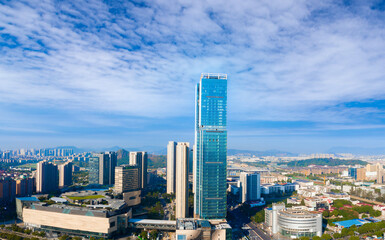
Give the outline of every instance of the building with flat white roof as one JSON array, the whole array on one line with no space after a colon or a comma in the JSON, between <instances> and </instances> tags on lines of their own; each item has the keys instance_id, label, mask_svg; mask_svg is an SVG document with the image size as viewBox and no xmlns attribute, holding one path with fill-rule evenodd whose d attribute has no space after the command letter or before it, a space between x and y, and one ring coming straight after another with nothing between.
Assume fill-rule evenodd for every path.
<instances>
[{"instance_id":1,"label":"building with flat white roof","mask_svg":"<svg viewBox=\"0 0 385 240\"><path fill-rule=\"evenodd\" d=\"M272 208L265 208L265 225L269 230L273 234L279 234L283 236L293 238L308 237L312 237L317 236L321 237L322 233L322 213L300 209L286 209L284 204L273 204Z\"/></svg>"}]
</instances>

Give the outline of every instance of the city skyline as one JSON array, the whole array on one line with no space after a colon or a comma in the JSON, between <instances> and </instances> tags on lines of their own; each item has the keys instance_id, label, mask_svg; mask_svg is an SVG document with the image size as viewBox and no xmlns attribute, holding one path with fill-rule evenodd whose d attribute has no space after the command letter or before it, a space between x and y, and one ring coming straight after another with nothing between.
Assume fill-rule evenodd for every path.
<instances>
[{"instance_id":1,"label":"city skyline","mask_svg":"<svg viewBox=\"0 0 385 240\"><path fill-rule=\"evenodd\" d=\"M228 111L229 149L264 150L275 149L297 153L324 152L333 147L356 147L375 148L385 146L384 98L385 32L383 28L385 5L380 1L344 1L344 3L308 1L215 2L173 3L158 1L140 4L134 2L110 3L95 1L88 3L65 1L59 3L32 0L0 3L0 96L0 149L52 147L57 146L99 147L120 146L124 147L165 146L170 139L183 142L193 142L194 106L193 102L195 81L202 72L226 72L230 77Z\"/></svg>"}]
</instances>

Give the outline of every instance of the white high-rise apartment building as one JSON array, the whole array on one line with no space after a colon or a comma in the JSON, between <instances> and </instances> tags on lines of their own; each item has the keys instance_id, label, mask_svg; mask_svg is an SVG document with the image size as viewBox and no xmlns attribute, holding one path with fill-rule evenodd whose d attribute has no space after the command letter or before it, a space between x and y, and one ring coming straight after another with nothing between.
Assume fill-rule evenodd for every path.
<instances>
[{"instance_id":1,"label":"white high-rise apartment building","mask_svg":"<svg viewBox=\"0 0 385 240\"><path fill-rule=\"evenodd\" d=\"M242 203L246 202L247 201L252 201L259 200L261 197L260 177L260 173L251 173L243 172L240 174L241 192L241 199Z\"/></svg>"},{"instance_id":2,"label":"white high-rise apartment building","mask_svg":"<svg viewBox=\"0 0 385 240\"><path fill-rule=\"evenodd\" d=\"M72 185L72 164L71 162L67 162L63 164L58 166L59 174L59 188L61 188Z\"/></svg>"},{"instance_id":3,"label":"white high-rise apartment building","mask_svg":"<svg viewBox=\"0 0 385 240\"><path fill-rule=\"evenodd\" d=\"M176 187L176 218L188 218L188 189L189 157L190 153L189 152L189 143L183 142L179 142L176 147L176 179L175 183Z\"/></svg>"},{"instance_id":4,"label":"white high-rise apartment building","mask_svg":"<svg viewBox=\"0 0 385 240\"><path fill-rule=\"evenodd\" d=\"M167 174L166 172L167 180L167 193L170 194L175 193L175 181L176 161L176 142L170 140L167 146Z\"/></svg>"}]
</instances>

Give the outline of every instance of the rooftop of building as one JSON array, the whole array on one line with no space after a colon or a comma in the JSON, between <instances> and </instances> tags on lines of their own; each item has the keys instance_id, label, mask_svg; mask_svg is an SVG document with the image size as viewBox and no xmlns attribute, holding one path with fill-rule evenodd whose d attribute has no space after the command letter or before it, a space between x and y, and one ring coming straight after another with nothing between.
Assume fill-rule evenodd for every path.
<instances>
[{"instance_id":1,"label":"rooftop of building","mask_svg":"<svg viewBox=\"0 0 385 240\"><path fill-rule=\"evenodd\" d=\"M49 199L57 203L65 203L68 201L66 199L57 197L53 197Z\"/></svg>"},{"instance_id":2,"label":"rooftop of building","mask_svg":"<svg viewBox=\"0 0 385 240\"><path fill-rule=\"evenodd\" d=\"M309 211L301 209L294 209L288 208L290 209L284 209L280 211L281 216L282 215L286 215L287 217L296 218L312 218L317 217L321 214L319 212L313 211Z\"/></svg>"},{"instance_id":3,"label":"rooftop of building","mask_svg":"<svg viewBox=\"0 0 385 240\"><path fill-rule=\"evenodd\" d=\"M310 181L301 179L298 179L294 181L297 181L295 182L306 183L310 183Z\"/></svg>"},{"instance_id":4,"label":"rooftop of building","mask_svg":"<svg viewBox=\"0 0 385 240\"><path fill-rule=\"evenodd\" d=\"M336 225L340 227L347 228L349 228L354 225L357 226L361 226L367 223L369 223L371 222L363 219L351 219L353 220L348 220L336 222L332 222Z\"/></svg>"},{"instance_id":5,"label":"rooftop of building","mask_svg":"<svg viewBox=\"0 0 385 240\"><path fill-rule=\"evenodd\" d=\"M17 199L21 200L22 201L28 201L39 202L39 199L36 197L18 197Z\"/></svg>"},{"instance_id":6,"label":"rooftop of building","mask_svg":"<svg viewBox=\"0 0 385 240\"><path fill-rule=\"evenodd\" d=\"M185 218L181 218L176 220L176 229L179 230L194 230L203 228L207 229L211 229L215 230L220 229L231 229L231 226L224 220L207 220L199 219Z\"/></svg>"},{"instance_id":7,"label":"rooftop of building","mask_svg":"<svg viewBox=\"0 0 385 240\"><path fill-rule=\"evenodd\" d=\"M201 79L205 78L206 79L227 79L227 74L215 73L202 73L201 75Z\"/></svg>"},{"instance_id":8,"label":"rooftop of building","mask_svg":"<svg viewBox=\"0 0 385 240\"><path fill-rule=\"evenodd\" d=\"M154 224L171 225L176 225L176 222L178 221L172 220L162 220L146 219L129 219L130 224L131 223L144 224Z\"/></svg>"},{"instance_id":9,"label":"rooftop of building","mask_svg":"<svg viewBox=\"0 0 385 240\"><path fill-rule=\"evenodd\" d=\"M129 169L133 169L138 168L138 165L134 164L136 165L126 164L124 165L116 166L115 168Z\"/></svg>"},{"instance_id":10,"label":"rooftop of building","mask_svg":"<svg viewBox=\"0 0 385 240\"><path fill-rule=\"evenodd\" d=\"M44 202L37 202L29 206L24 207L27 208L42 211L61 213L77 215L93 216L98 217L108 217L120 214L127 212L130 208L123 208L120 204L120 208L113 208L114 206L103 205L104 208L100 209L97 205L91 205L91 207L87 206L79 206L63 204L59 203L60 204L48 204ZM123 202L125 207L124 200Z\"/></svg>"}]
</instances>

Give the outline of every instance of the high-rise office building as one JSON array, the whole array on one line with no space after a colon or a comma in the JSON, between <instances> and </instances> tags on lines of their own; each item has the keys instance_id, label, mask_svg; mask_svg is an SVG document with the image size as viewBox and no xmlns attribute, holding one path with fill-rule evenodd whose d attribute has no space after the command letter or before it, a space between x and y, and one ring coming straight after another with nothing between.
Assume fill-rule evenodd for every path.
<instances>
[{"instance_id":1,"label":"high-rise office building","mask_svg":"<svg viewBox=\"0 0 385 240\"><path fill-rule=\"evenodd\" d=\"M175 181L176 175L175 177L176 165L176 142L170 140L167 146L167 170L166 174L167 180L167 193L170 194L175 193Z\"/></svg>"},{"instance_id":2,"label":"high-rise office building","mask_svg":"<svg viewBox=\"0 0 385 240\"><path fill-rule=\"evenodd\" d=\"M137 165L122 165L124 166L119 166L115 168L115 187L114 191L118 193L122 193L139 189L139 182L138 180L139 170Z\"/></svg>"},{"instance_id":3,"label":"high-rise office building","mask_svg":"<svg viewBox=\"0 0 385 240\"><path fill-rule=\"evenodd\" d=\"M4 177L6 178L0 178L0 203L8 203L14 201L16 196L16 181L9 177Z\"/></svg>"},{"instance_id":4,"label":"high-rise office building","mask_svg":"<svg viewBox=\"0 0 385 240\"><path fill-rule=\"evenodd\" d=\"M260 173L249 173L243 172L240 174L241 192L241 202L243 203L249 201L255 201L260 199L261 197L260 177Z\"/></svg>"},{"instance_id":5,"label":"high-rise office building","mask_svg":"<svg viewBox=\"0 0 385 240\"><path fill-rule=\"evenodd\" d=\"M144 189L145 188L147 187L147 167L148 157L146 152L130 152L129 159L130 157L129 161L130 165L137 165L139 170L139 180L140 188Z\"/></svg>"},{"instance_id":6,"label":"high-rise office building","mask_svg":"<svg viewBox=\"0 0 385 240\"><path fill-rule=\"evenodd\" d=\"M113 185L115 180L115 168L117 164L117 156L115 152L107 152L105 153L94 154L90 157L89 162L89 183L92 184L109 185Z\"/></svg>"},{"instance_id":7,"label":"high-rise office building","mask_svg":"<svg viewBox=\"0 0 385 240\"><path fill-rule=\"evenodd\" d=\"M45 193L58 190L58 167L52 163L46 161L42 161L38 163L37 162L36 181L36 192L41 193Z\"/></svg>"},{"instance_id":8,"label":"high-rise office building","mask_svg":"<svg viewBox=\"0 0 385 240\"><path fill-rule=\"evenodd\" d=\"M188 188L189 182L188 184L189 168L189 157L190 153L189 148L189 143L179 142L176 147L176 186L175 194L176 196L176 218L187 218L189 210L188 209Z\"/></svg>"},{"instance_id":9,"label":"high-rise office building","mask_svg":"<svg viewBox=\"0 0 385 240\"><path fill-rule=\"evenodd\" d=\"M89 159L88 165L89 177L89 184L99 184L99 157L92 155Z\"/></svg>"},{"instance_id":10,"label":"high-rise office building","mask_svg":"<svg viewBox=\"0 0 385 240\"><path fill-rule=\"evenodd\" d=\"M195 130L196 160L194 174L195 187L194 194L194 213L195 217L206 219L222 219L226 217L226 186L227 130L226 126L227 118L227 74L202 74L196 89L196 119Z\"/></svg>"},{"instance_id":11,"label":"high-rise office building","mask_svg":"<svg viewBox=\"0 0 385 240\"><path fill-rule=\"evenodd\" d=\"M59 188L61 188L72 185L72 164L71 162L67 162L58 166L59 172Z\"/></svg>"}]
</instances>

